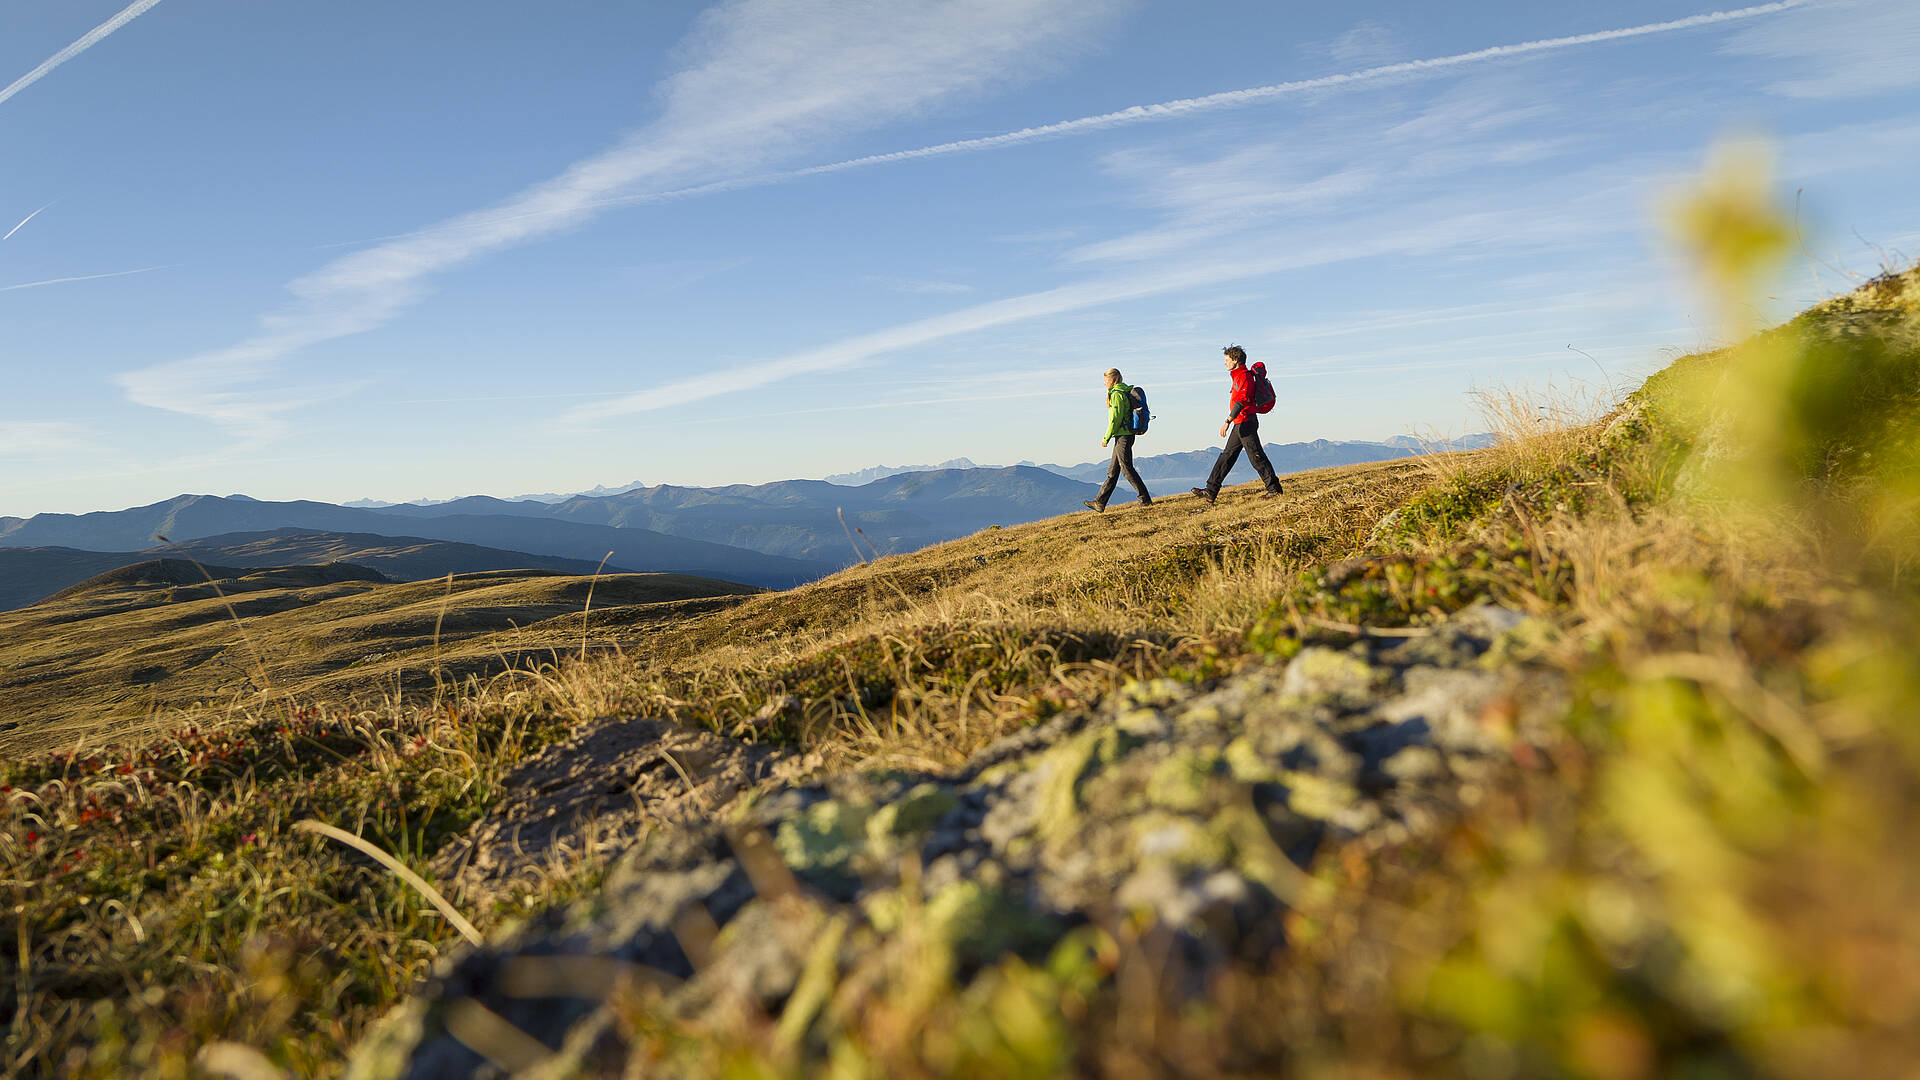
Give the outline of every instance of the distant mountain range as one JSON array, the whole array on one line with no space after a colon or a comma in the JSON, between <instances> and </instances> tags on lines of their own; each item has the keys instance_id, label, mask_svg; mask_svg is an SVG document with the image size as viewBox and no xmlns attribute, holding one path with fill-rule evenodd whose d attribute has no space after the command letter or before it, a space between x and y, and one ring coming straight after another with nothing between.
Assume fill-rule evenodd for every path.
<instances>
[{"instance_id":1,"label":"distant mountain range","mask_svg":"<svg viewBox=\"0 0 1920 1080\"><path fill-rule=\"evenodd\" d=\"M1092 492L1087 485L1041 469L1012 467L906 473L854 488L807 480L715 488L645 487L615 495L576 496L559 503L474 496L432 505L406 504L370 509L309 501L271 502L244 497L191 495L120 511L10 518L0 525L0 608L29 603L104 570L174 552L154 547L155 537L166 537L199 558L234 566L352 561L403 579L482 569L550 568L585 574L611 551L608 566L631 572L666 572L779 588L817 578L874 553L906 552L993 525L1022 523L1072 509Z\"/></svg>"},{"instance_id":2,"label":"distant mountain range","mask_svg":"<svg viewBox=\"0 0 1920 1080\"><path fill-rule=\"evenodd\" d=\"M33 602L94 574L176 551L154 547L156 536L167 537L201 560L239 567L352 561L403 581L478 570L541 569L586 574L606 556L609 570L677 573L777 588L798 584L875 554L905 553L998 524L1010 526L1077 510L1108 470L1105 459L1074 465L980 466L962 457L936 466L881 466L819 479L704 488L661 485L513 499L473 496L438 502L345 506L313 501L267 502L244 496L188 495L122 511L0 518L0 610ZM1403 437L1389 440L1268 444L1268 454L1281 473L1391 459L1434 450L1473 449L1491 444L1492 435L1475 435L1434 443ZM1137 457L1135 463L1155 495L1174 495L1203 482L1219 451L1212 448ZM1253 471L1243 458L1228 482L1250 480ZM1124 484L1116 498L1132 498Z\"/></svg>"},{"instance_id":3,"label":"distant mountain range","mask_svg":"<svg viewBox=\"0 0 1920 1080\"><path fill-rule=\"evenodd\" d=\"M1281 444L1264 444L1269 458L1278 474L1393 459L1427 453L1479 449L1493 445L1496 436L1484 433L1443 440L1422 440L1402 435L1381 442L1319 440ZM1219 447L1157 455L1142 456L1137 441L1135 464L1151 491L1155 486L1153 481L1160 480L1183 488L1203 483L1220 452ZM1107 458L1074 466L1048 464L1036 466L1070 478L1096 483L1103 481L1109 468ZM1254 477L1254 472L1243 455L1228 482L1233 483Z\"/></svg>"},{"instance_id":4,"label":"distant mountain range","mask_svg":"<svg viewBox=\"0 0 1920 1080\"><path fill-rule=\"evenodd\" d=\"M852 472L832 474L825 477L826 482L846 486L857 486L904 473L938 471L950 469L971 469L995 466L980 466L964 456L933 465L874 466Z\"/></svg>"},{"instance_id":5,"label":"distant mountain range","mask_svg":"<svg viewBox=\"0 0 1920 1080\"><path fill-rule=\"evenodd\" d=\"M701 488L659 485L603 497L577 497L555 505L472 497L433 507L395 506L381 512L423 520L438 514L535 517L626 529L644 529L797 559L828 563L837 569L875 551L883 554L905 552L973 532L988 525L1024 523L1074 509L1094 492L1085 484L1040 468L1018 467L907 471L852 488L818 480L792 480L764 484ZM857 547L855 528L866 537Z\"/></svg>"},{"instance_id":6,"label":"distant mountain range","mask_svg":"<svg viewBox=\"0 0 1920 1080\"><path fill-rule=\"evenodd\" d=\"M150 549L158 536L181 542L239 533L254 533L286 529L436 540L499 549L515 558L502 568L525 568L528 554L598 563L605 556L610 564L646 571L677 573L771 587L786 587L822 576L840 565L791 558L649 530L542 517L542 512L557 509L545 503L484 500L480 504L516 508L520 513L473 513L471 500L459 500L434 508L408 507L368 510L310 501L274 502L184 494L164 502L118 511L83 514L43 514L0 528L0 548L65 547L97 552L136 552Z\"/></svg>"},{"instance_id":7,"label":"distant mountain range","mask_svg":"<svg viewBox=\"0 0 1920 1080\"><path fill-rule=\"evenodd\" d=\"M1281 444L1266 444L1266 450L1278 473L1283 473L1385 460L1424 453L1485 448L1493 444L1495 436L1483 432L1454 439L1423 439L1399 435L1379 442L1359 440L1341 441L1320 440ZM1218 447L1154 455L1142 453L1151 446L1149 434L1136 448L1136 466L1146 480L1205 480L1219 451ZM844 485L860 485L891 476L916 472L987 468L963 457L934 465L875 466L851 472L829 475L826 482ZM1073 479L1099 484L1105 477L1109 460L1104 458L1077 465L1044 464L1025 459L1018 466L1039 468ZM1250 465L1233 474L1243 479L1253 477Z\"/></svg>"},{"instance_id":8,"label":"distant mountain range","mask_svg":"<svg viewBox=\"0 0 1920 1080\"><path fill-rule=\"evenodd\" d=\"M613 486L599 485L585 492L524 494L510 497L504 501L510 502L533 501L546 503L557 503L579 496L602 496L620 494L642 486L642 482L636 480L623 485ZM401 503L371 499L359 499L339 504L345 507L363 509L378 509L399 506L415 506L426 507L443 505L456 499L423 499Z\"/></svg>"}]
</instances>

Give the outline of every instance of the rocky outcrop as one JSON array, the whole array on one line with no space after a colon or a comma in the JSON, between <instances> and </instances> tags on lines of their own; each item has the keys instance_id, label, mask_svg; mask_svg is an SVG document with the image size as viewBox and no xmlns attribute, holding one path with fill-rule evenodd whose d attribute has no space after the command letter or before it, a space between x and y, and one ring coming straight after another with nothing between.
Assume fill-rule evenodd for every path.
<instances>
[{"instance_id":1,"label":"rocky outcrop","mask_svg":"<svg viewBox=\"0 0 1920 1080\"><path fill-rule=\"evenodd\" d=\"M1197 988L1214 964L1270 956L1285 946L1282 911L1314 883L1305 870L1328 843L1388 846L1433 833L1488 782L1515 748L1564 712L1564 690L1552 675L1511 661L1513 645L1539 629L1516 613L1483 604L1430 630L1366 638L1349 648L1307 647L1291 660L1196 686L1167 680L1131 685L1093 709L1065 714L989 746L953 774L857 774L809 784L760 783L718 820L694 814L653 830L622 857L597 895L537 917L502 940L447 957L424 992L390 1016L359 1049L351 1075L364 1078L484 1076L522 1069L597 1072L627 1056L606 998L620 980L642 980L666 1014L713 1016L732 1006L777 1013L792 996L817 992L818 973L848 973L911 925L941 941L962 969L1010 952L1039 957L1075 925L1127 918L1166 927ZM631 724L633 751L687 734ZM741 776L765 765L738 760Z\"/></svg>"},{"instance_id":2,"label":"rocky outcrop","mask_svg":"<svg viewBox=\"0 0 1920 1080\"><path fill-rule=\"evenodd\" d=\"M592 864L632 847L655 829L693 826L716 819L742 794L792 776L816 762L788 758L765 746L742 743L700 730L649 718L599 723L547 748L503 778L502 787L511 794L464 835L438 852L433 863L435 876L467 910L488 910L512 899L516 889L577 865Z\"/></svg>"}]
</instances>

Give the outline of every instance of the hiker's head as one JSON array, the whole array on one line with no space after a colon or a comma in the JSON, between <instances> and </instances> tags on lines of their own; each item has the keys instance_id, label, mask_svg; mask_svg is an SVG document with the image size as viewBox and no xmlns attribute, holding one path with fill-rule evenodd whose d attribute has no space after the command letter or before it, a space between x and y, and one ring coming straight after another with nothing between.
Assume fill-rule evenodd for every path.
<instances>
[{"instance_id":1,"label":"hiker's head","mask_svg":"<svg viewBox=\"0 0 1920 1080\"><path fill-rule=\"evenodd\" d=\"M1230 366L1238 367L1246 364L1246 351L1238 345L1228 345L1223 351L1223 357Z\"/></svg>"},{"instance_id":2,"label":"hiker's head","mask_svg":"<svg viewBox=\"0 0 1920 1080\"><path fill-rule=\"evenodd\" d=\"M1110 368L1104 374L1106 388L1112 388L1119 384L1122 380L1122 376L1120 370L1116 368Z\"/></svg>"}]
</instances>

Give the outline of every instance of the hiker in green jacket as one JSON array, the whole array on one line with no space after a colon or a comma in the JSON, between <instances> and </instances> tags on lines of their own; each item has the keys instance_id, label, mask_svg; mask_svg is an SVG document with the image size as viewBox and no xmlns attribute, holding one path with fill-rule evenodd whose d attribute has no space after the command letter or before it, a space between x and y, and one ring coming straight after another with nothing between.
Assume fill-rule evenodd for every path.
<instances>
[{"instance_id":1,"label":"hiker in green jacket","mask_svg":"<svg viewBox=\"0 0 1920 1080\"><path fill-rule=\"evenodd\" d=\"M1095 500L1083 502L1085 506L1096 512L1103 512L1122 472L1130 484L1138 493L1140 505L1152 506L1152 499L1133 462L1134 433L1132 427L1132 388L1122 380L1121 372L1115 367L1104 374L1108 405L1108 423L1102 446L1113 445L1109 473Z\"/></svg>"}]
</instances>

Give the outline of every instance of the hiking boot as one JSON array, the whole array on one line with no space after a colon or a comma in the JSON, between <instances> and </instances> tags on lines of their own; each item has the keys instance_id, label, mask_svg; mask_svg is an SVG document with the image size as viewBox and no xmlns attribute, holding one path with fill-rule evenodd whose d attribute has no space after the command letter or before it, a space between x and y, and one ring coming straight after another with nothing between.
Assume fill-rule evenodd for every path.
<instances>
[{"instance_id":1,"label":"hiking boot","mask_svg":"<svg viewBox=\"0 0 1920 1080\"><path fill-rule=\"evenodd\" d=\"M1277 497L1280 493L1275 491L1266 491L1257 497L1261 500L1270 500Z\"/></svg>"},{"instance_id":2,"label":"hiking boot","mask_svg":"<svg viewBox=\"0 0 1920 1080\"><path fill-rule=\"evenodd\" d=\"M1149 507L1154 505L1153 500L1149 497L1143 497L1138 500L1138 505L1145 507Z\"/></svg>"},{"instance_id":3,"label":"hiking boot","mask_svg":"<svg viewBox=\"0 0 1920 1080\"><path fill-rule=\"evenodd\" d=\"M1084 501L1083 505L1089 509L1097 513L1104 513L1104 505L1093 501Z\"/></svg>"},{"instance_id":4,"label":"hiking boot","mask_svg":"<svg viewBox=\"0 0 1920 1080\"><path fill-rule=\"evenodd\" d=\"M1204 488L1195 487L1190 489L1192 494L1204 501L1209 506L1213 505L1215 501L1214 495L1209 492Z\"/></svg>"}]
</instances>

